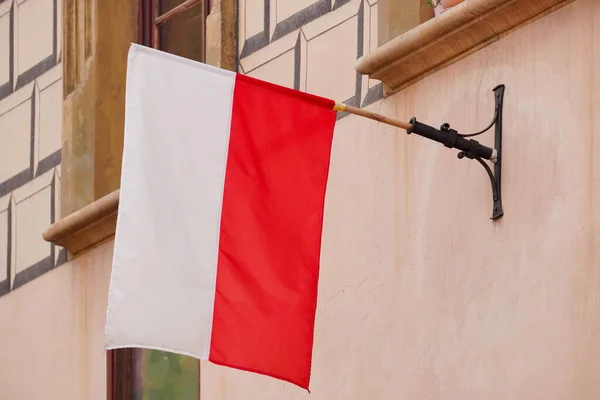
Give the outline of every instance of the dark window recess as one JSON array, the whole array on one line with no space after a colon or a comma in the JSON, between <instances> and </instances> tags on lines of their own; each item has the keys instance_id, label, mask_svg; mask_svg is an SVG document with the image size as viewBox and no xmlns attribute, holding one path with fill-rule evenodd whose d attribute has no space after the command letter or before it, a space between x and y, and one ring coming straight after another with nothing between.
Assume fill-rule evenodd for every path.
<instances>
[{"instance_id":1,"label":"dark window recess","mask_svg":"<svg viewBox=\"0 0 600 400\"><path fill-rule=\"evenodd\" d=\"M139 0L140 7L139 20L139 43L151 47L158 49L180 56L198 61L204 62L206 50L206 18L209 12L210 2L206 0Z\"/></svg>"}]
</instances>

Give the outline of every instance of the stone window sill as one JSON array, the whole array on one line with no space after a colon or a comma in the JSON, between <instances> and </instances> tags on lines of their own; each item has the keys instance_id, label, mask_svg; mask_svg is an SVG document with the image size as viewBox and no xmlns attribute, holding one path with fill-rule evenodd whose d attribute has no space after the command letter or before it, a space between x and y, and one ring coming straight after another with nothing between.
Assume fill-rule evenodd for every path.
<instances>
[{"instance_id":1,"label":"stone window sill","mask_svg":"<svg viewBox=\"0 0 600 400\"><path fill-rule=\"evenodd\" d=\"M386 96L396 92L434 72L457 61L497 40L508 33L545 15L569 3L574 0L465 0L464 2L391 40L357 61L356 70L360 73L383 82Z\"/></svg>"},{"instance_id":2,"label":"stone window sill","mask_svg":"<svg viewBox=\"0 0 600 400\"><path fill-rule=\"evenodd\" d=\"M44 240L54 243L67 249L71 257L75 256L104 242L114 237L116 226L117 215L119 200L119 190L116 190L75 212L63 218L50 226L43 234Z\"/></svg>"}]
</instances>

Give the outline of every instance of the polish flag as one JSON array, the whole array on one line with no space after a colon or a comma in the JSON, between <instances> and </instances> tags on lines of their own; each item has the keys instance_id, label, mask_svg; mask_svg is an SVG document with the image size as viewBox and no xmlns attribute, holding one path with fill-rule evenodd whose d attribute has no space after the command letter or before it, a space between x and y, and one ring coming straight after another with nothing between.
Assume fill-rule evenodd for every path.
<instances>
[{"instance_id":1,"label":"polish flag","mask_svg":"<svg viewBox=\"0 0 600 400\"><path fill-rule=\"evenodd\" d=\"M131 45L128 58L125 130L120 198L106 324L105 349L132 348L160 349L208 360L216 364L266 375L309 388L325 194L336 114L333 101L286 88L137 45Z\"/></svg>"}]
</instances>

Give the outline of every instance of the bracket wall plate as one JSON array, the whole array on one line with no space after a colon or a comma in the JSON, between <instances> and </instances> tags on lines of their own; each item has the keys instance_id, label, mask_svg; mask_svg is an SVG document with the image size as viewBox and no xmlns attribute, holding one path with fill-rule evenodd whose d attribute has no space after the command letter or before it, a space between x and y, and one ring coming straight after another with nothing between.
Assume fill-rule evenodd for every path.
<instances>
[{"instance_id":1,"label":"bracket wall plate","mask_svg":"<svg viewBox=\"0 0 600 400\"><path fill-rule=\"evenodd\" d=\"M493 89L495 97L495 111L494 116L490 124L485 128L478 132L470 134L461 134L451 128L449 123L445 123L441 125L440 130L417 121L414 116L410 121L410 128L406 130L408 134L414 133L438 142L449 148L455 148L461 150L458 154L458 159L467 158L477 160L484 168L489 176L492 188L493 207L491 220L496 220L504 215L501 193L502 144L502 120L503 102L505 85L501 84ZM493 127L495 128L495 138L494 149L481 144L477 141L469 138L480 135L488 131ZM488 164L485 160L489 160L493 165L493 172Z\"/></svg>"}]
</instances>

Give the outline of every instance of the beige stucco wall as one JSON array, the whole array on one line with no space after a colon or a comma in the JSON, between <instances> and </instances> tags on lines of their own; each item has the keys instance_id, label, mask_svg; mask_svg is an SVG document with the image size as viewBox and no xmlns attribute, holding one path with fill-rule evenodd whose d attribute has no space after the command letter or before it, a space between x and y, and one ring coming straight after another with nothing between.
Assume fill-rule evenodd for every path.
<instances>
[{"instance_id":1,"label":"beige stucco wall","mask_svg":"<svg viewBox=\"0 0 600 400\"><path fill-rule=\"evenodd\" d=\"M106 400L106 354L103 348L104 338L104 318L106 310L108 286L112 256L112 242L103 245L34 280L22 288L4 296L0 303L0 398L8 400L27 399Z\"/></svg>"},{"instance_id":2,"label":"beige stucco wall","mask_svg":"<svg viewBox=\"0 0 600 400\"><path fill-rule=\"evenodd\" d=\"M354 117L344 118L337 123L327 197L311 388L312 394L274 379L202 363L202 396L207 399L475 399L600 399L600 257L599 203L600 168L593 156L600 154L600 107L600 0L578 0L567 6L368 108L405 120L414 115L435 126L447 121L462 132L474 131L488 124L493 112L492 87L505 83L503 192L505 216L498 222L491 222L491 188L485 172L476 162L456 159L456 151L374 122ZM289 71L261 66L265 79L284 81ZM336 64L336 51L320 63ZM283 65L284 55L274 61ZM341 39L331 46L344 46ZM482 140L492 144L491 135Z\"/></svg>"}]
</instances>

